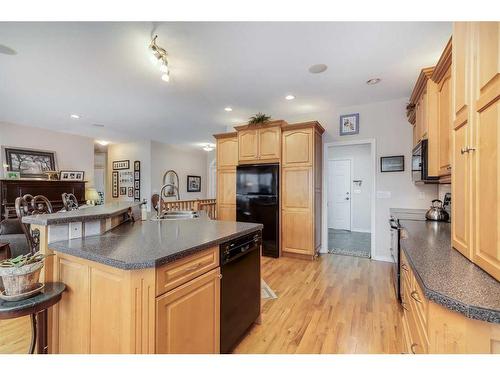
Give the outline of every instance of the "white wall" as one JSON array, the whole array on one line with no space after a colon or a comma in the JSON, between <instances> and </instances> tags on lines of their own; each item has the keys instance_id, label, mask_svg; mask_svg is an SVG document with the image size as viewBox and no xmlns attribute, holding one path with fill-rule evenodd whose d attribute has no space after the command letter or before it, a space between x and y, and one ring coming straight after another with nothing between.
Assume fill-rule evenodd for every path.
<instances>
[{"instance_id":1,"label":"white wall","mask_svg":"<svg viewBox=\"0 0 500 375\"><path fill-rule=\"evenodd\" d=\"M389 209L393 207L410 208L427 208L430 204L431 200L437 198L437 185L429 185L417 186L411 181L410 166L412 143L412 130L405 116L406 97L401 99L340 108L338 108L330 113L316 113L312 118L318 120L326 129L323 139L324 143L336 141L373 138L376 142L376 164L377 168L375 184L377 192L390 192L390 198L376 198L375 203L375 228L376 234L374 251L372 257L379 260L391 260L389 248L390 244L390 234L388 225ZM360 118L360 131L358 135L346 136L339 137L339 115L359 112ZM380 173L380 156L405 155L405 171L401 173ZM324 191L323 202L323 222L326 222L326 197ZM324 232L323 241L325 247L327 239Z\"/></svg>"},{"instance_id":2,"label":"white wall","mask_svg":"<svg viewBox=\"0 0 500 375\"><path fill-rule=\"evenodd\" d=\"M108 147L108 172L106 177L107 181L106 196L107 202L118 201L133 201L134 197L120 196L117 198L113 198L111 189L112 171L112 162L119 160L130 160L130 170L133 170L133 165L134 161L139 160L141 163L141 200L146 199L149 207L151 195L151 141L135 141L137 142L132 142L116 144L110 144Z\"/></svg>"},{"instance_id":3,"label":"white wall","mask_svg":"<svg viewBox=\"0 0 500 375\"><path fill-rule=\"evenodd\" d=\"M352 161L351 168L352 172L351 179L351 231L371 232L371 206L372 184L372 172L371 149L370 144L360 144L362 145L338 146L328 148L328 156L329 160L336 159L349 159ZM362 180L361 187L356 187L352 182L352 180Z\"/></svg>"},{"instance_id":4,"label":"white wall","mask_svg":"<svg viewBox=\"0 0 500 375\"><path fill-rule=\"evenodd\" d=\"M0 122L0 146L7 146L23 148L29 148L42 150L55 151L57 160L57 166L59 170L72 170L85 171L85 180L88 181L87 186L92 186L94 178L94 142L92 138L80 136L33 127L23 126ZM3 178L3 168L0 168L0 178ZM3 164L5 155L0 156Z\"/></svg>"},{"instance_id":5,"label":"white wall","mask_svg":"<svg viewBox=\"0 0 500 375\"><path fill-rule=\"evenodd\" d=\"M151 144L151 183L152 193L159 193L163 183L163 176L166 171L170 169L175 170L179 177L179 190L181 200L207 198L207 158L206 151L200 150L193 150L173 145L152 141ZM197 193L193 192L187 192L187 175L192 175L201 176L201 192Z\"/></svg>"}]
</instances>

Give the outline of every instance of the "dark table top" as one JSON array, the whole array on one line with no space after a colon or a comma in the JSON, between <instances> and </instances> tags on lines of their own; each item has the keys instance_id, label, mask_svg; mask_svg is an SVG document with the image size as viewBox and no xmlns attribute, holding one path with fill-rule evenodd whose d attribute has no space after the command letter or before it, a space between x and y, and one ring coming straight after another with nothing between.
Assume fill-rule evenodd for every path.
<instances>
[{"instance_id":1,"label":"dark table top","mask_svg":"<svg viewBox=\"0 0 500 375\"><path fill-rule=\"evenodd\" d=\"M46 283L40 293L25 300L9 302L0 299L0 319L10 319L37 313L50 307L59 301L66 287L64 283L58 282Z\"/></svg>"}]
</instances>

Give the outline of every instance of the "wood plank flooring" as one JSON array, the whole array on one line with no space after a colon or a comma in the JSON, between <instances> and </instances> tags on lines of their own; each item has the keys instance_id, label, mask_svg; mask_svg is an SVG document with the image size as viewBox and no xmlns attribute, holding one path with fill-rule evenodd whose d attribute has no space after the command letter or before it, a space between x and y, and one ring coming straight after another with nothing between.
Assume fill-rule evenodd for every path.
<instances>
[{"instance_id":1,"label":"wood plank flooring","mask_svg":"<svg viewBox=\"0 0 500 375\"><path fill-rule=\"evenodd\" d=\"M277 299L263 301L262 325L254 325L249 333L237 347L234 353L400 353L402 349L401 340L401 312L395 298L391 281L391 264L357 257L324 254L316 262L290 258L262 258L262 277L278 295ZM26 353L30 340L30 323L28 317L17 319L0 321L0 353Z\"/></svg>"},{"instance_id":2,"label":"wood plank flooring","mask_svg":"<svg viewBox=\"0 0 500 375\"><path fill-rule=\"evenodd\" d=\"M263 257L262 277L278 296L278 299L263 301L262 325L255 325L233 352L238 353L401 353L401 312L395 297L391 279L391 264L357 257L326 254L314 262L288 258L272 259Z\"/></svg>"}]
</instances>

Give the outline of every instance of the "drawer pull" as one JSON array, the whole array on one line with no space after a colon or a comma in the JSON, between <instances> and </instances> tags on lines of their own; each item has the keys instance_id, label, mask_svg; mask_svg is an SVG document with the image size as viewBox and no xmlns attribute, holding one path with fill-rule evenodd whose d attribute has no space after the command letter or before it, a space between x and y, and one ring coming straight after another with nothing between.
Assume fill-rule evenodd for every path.
<instances>
[{"instance_id":1,"label":"drawer pull","mask_svg":"<svg viewBox=\"0 0 500 375\"><path fill-rule=\"evenodd\" d=\"M410 294L410 295L413 299L419 303L423 303L422 302L420 299L419 297L418 299L418 292L416 291L412 291Z\"/></svg>"},{"instance_id":2,"label":"drawer pull","mask_svg":"<svg viewBox=\"0 0 500 375\"><path fill-rule=\"evenodd\" d=\"M401 266L402 269L407 272L408 270L408 266L407 268L406 264L402 263Z\"/></svg>"},{"instance_id":3,"label":"drawer pull","mask_svg":"<svg viewBox=\"0 0 500 375\"><path fill-rule=\"evenodd\" d=\"M202 266L202 263L196 263L196 264L187 268L185 268L185 271L188 272L193 271L197 269Z\"/></svg>"},{"instance_id":4,"label":"drawer pull","mask_svg":"<svg viewBox=\"0 0 500 375\"><path fill-rule=\"evenodd\" d=\"M416 354L415 350L413 349L415 348L419 345L415 343L413 343L410 348L412 353L412 354Z\"/></svg>"},{"instance_id":5,"label":"drawer pull","mask_svg":"<svg viewBox=\"0 0 500 375\"><path fill-rule=\"evenodd\" d=\"M409 309L407 308L405 303L403 302L401 302L401 305L404 310L409 311Z\"/></svg>"}]
</instances>

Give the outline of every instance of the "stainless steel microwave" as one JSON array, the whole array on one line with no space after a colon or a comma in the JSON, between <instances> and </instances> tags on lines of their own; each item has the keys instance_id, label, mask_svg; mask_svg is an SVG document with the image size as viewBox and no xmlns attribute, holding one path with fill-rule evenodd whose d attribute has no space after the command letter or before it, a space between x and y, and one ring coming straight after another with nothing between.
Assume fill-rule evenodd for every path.
<instances>
[{"instance_id":1,"label":"stainless steel microwave","mask_svg":"<svg viewBox=\"0 0 500 375\"><path fill-rule=\"evenodd\" d=\"M440 178L436 176L428 176L428 139L423 139L413 148L412 157L412 179L414 183L423 182L434 182Z\"/></svg>"}]
</instances>

